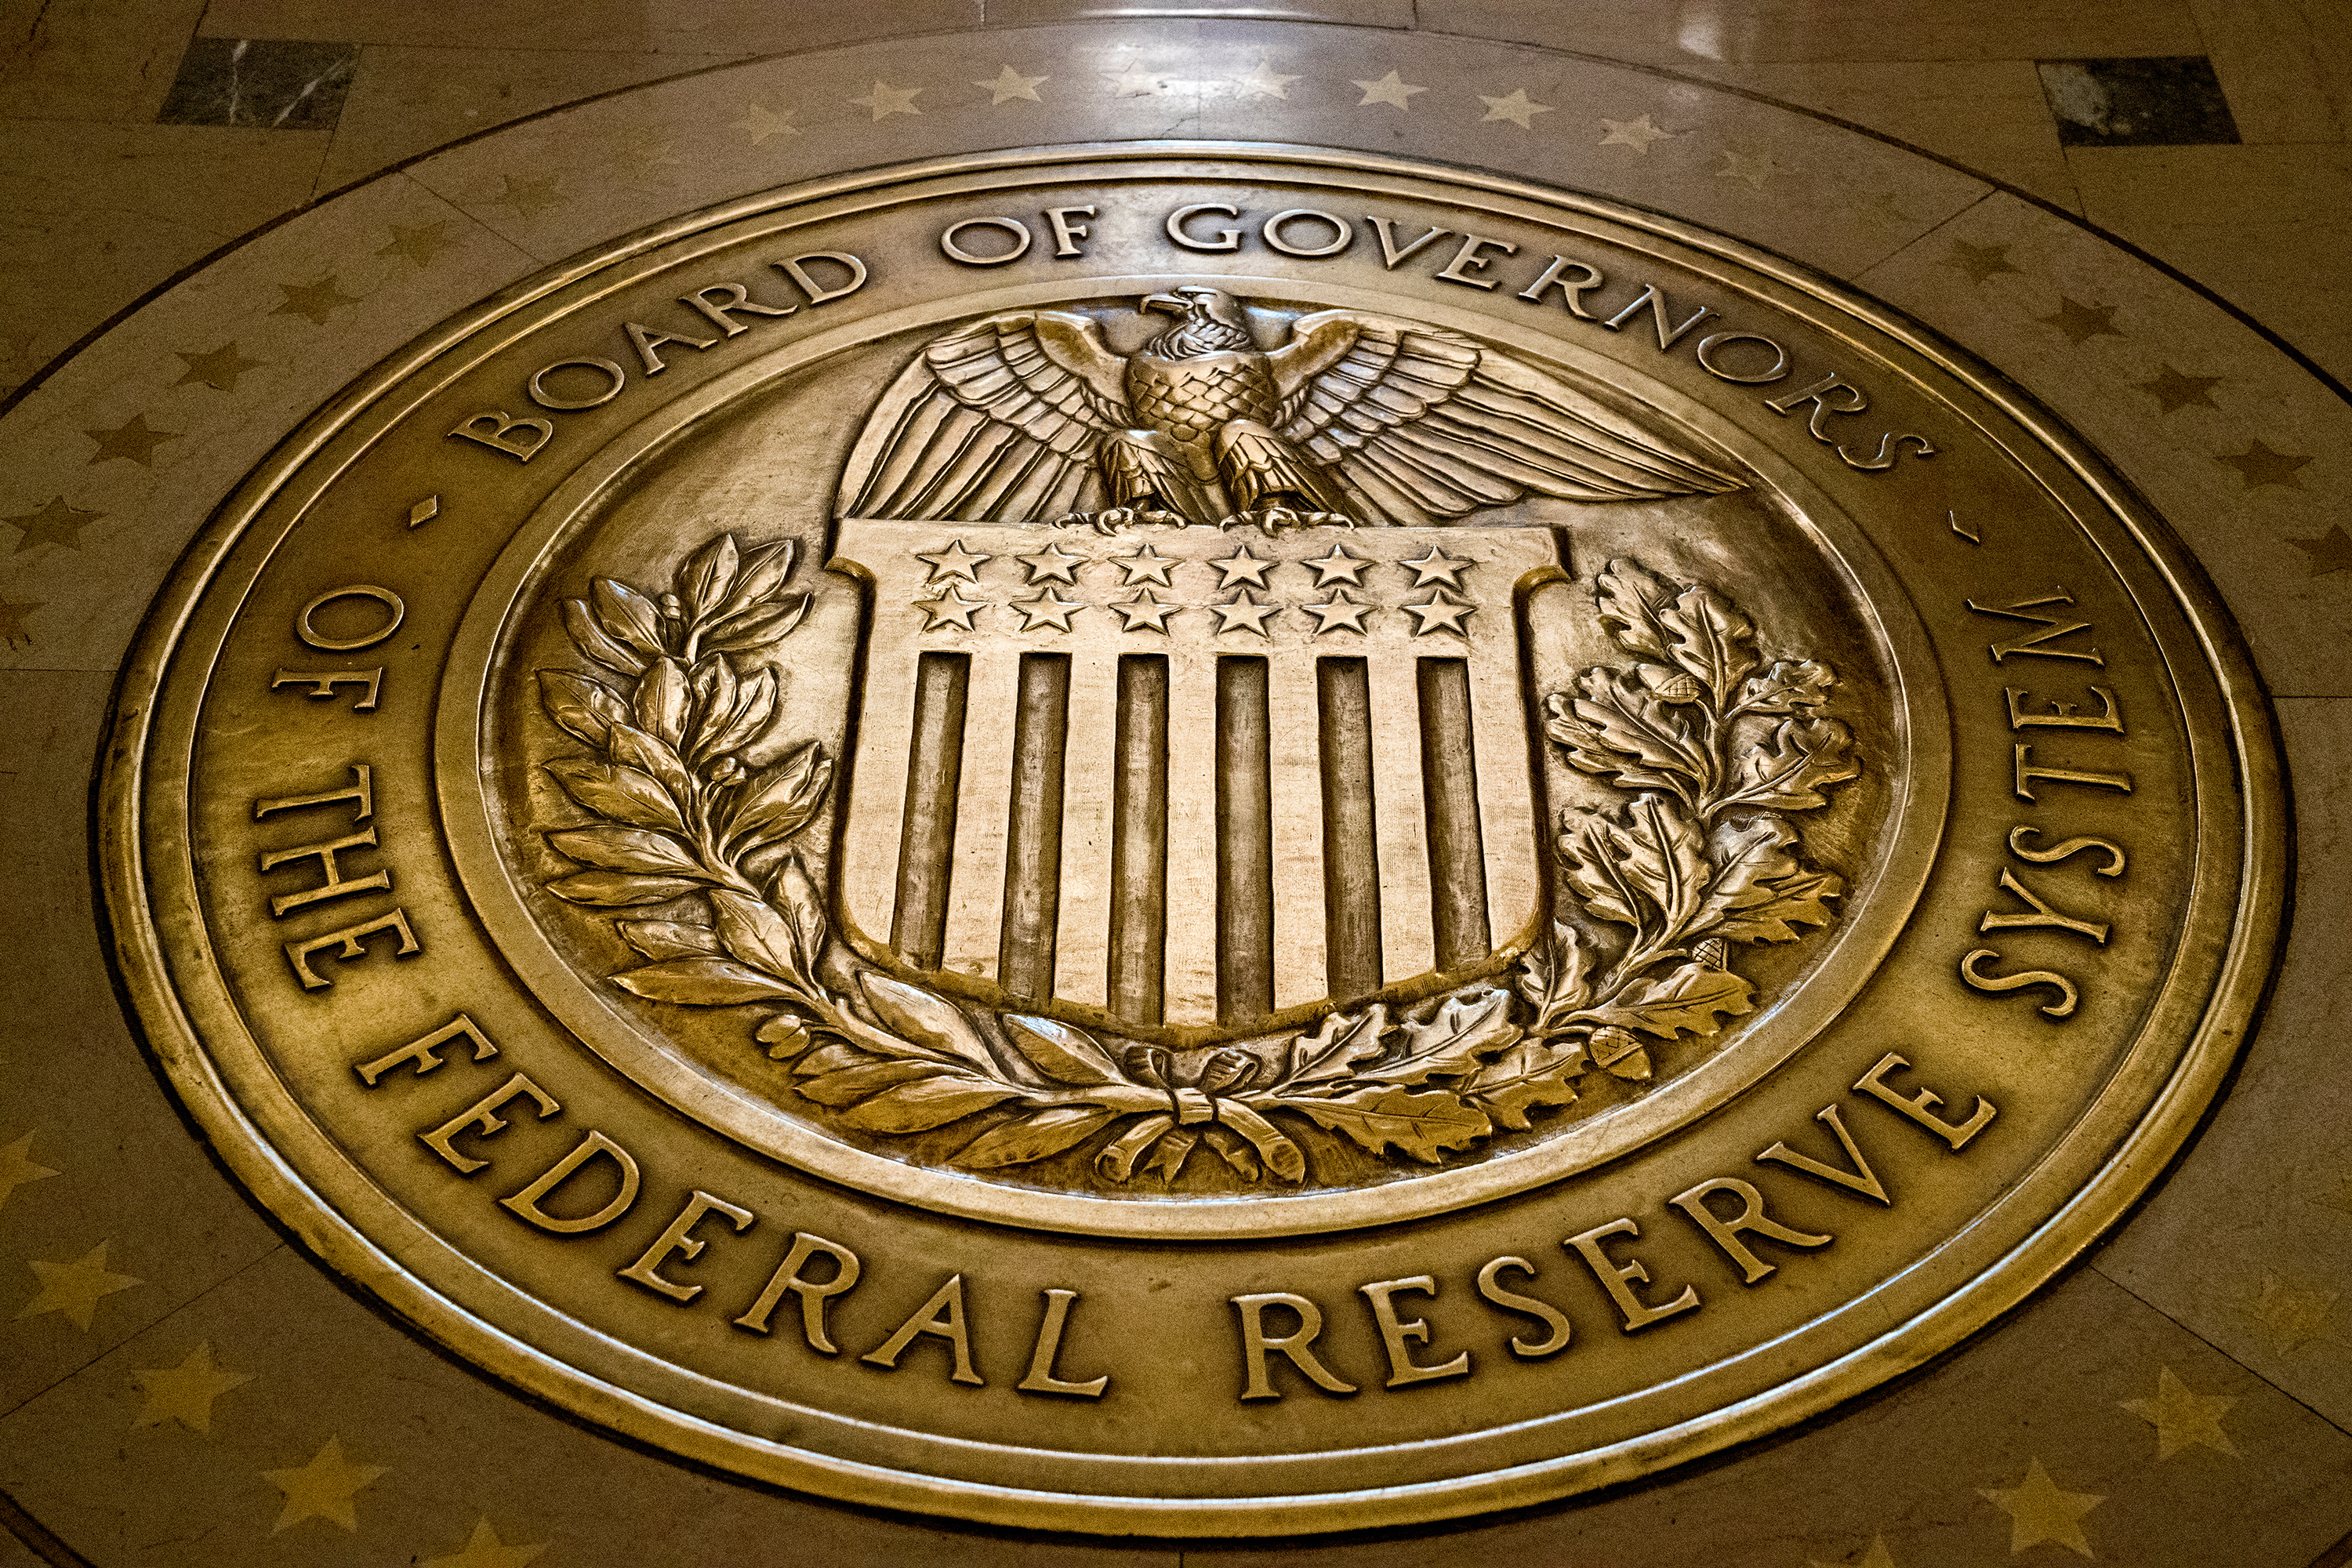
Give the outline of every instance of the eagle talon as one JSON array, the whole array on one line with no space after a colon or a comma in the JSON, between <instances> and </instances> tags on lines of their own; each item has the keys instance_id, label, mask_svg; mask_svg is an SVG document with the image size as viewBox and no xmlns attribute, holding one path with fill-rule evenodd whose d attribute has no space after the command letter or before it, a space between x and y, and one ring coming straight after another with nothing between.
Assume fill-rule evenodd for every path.
<instances>
[{"instance_id":1,"label":"eagle talon","mask_svg":"<svg viewBox=\"0 0 2352 1568\"><path fill-rule=\"evenodd\" d=\"M1087 528L1099 534L1108 535L1135 525L1183 526L1187 520L1175 512L1154 508L1147 509L1115 507L1093 513L1073 511L1053 521L1053 526L1066 528Z\"/></svg>"},{"instance_id":2,"label":"eagle talon","mask_svg":"<svg viewBox=\"0 0 2352 1568\"><path fill-rule=\"evenodd\" d=\"M1277 505L1260 509L1244 509L1222 520L1219 526L1226 529L1251 525L1271 533L1280 530L1319 526L1356 527L1356 521L1343 513L1297 509Z\"/></svg>"}]
</instances>

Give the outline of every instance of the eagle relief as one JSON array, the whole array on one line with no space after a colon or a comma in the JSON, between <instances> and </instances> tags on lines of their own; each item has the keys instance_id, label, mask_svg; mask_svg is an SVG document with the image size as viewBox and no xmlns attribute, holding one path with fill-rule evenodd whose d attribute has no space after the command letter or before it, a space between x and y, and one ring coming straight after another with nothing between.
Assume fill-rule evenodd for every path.
<instances>
[{"instance_id":1,"label":"eagle relief","mask_svg":"<svg viewBox=\"0 0 2352 1568\"><path fill-rule=\"evenodd\" d=\"M592 822L545 835L571 868L547 890L613 917L638 962L610 982L653 1003L740 1010L745 1042L825 1124L885 1146L927 1134L926 1155L959 1171L1002 1172L1074 1155L1077 1180L1110 1190L1219 1190L1340 1180L1342 1149L1410 1170L1552 1130L1696 1061L1759 1005L1738 948L1794 942L1833 921L1843 879L1808 854L1798 822L1863 766L1833 707L1835 671L1757 626L1717 583L1669 580L1632 557L1611 560L1580 595L1621 655L1549 691L1526 688L1527 594L1564 581L1555 531L1498 511L1528 496L1612 504L1725 493L1744 483L1725 458L1467 334L1352 310L1296 314L1279 343L1232 293L1185 284L1139 300L1174 321L1121 353L1098 313L1040 310L995 314L937 335L887 388L866 418L839 489L833 567L871 594L851 764L774 731L787 641L809 608L792 543L712 537L682 554L666 584L599 579L562 611L577 662L536 672L545 713L584 749L541 764ZM1602 799L1546 806L1545 770L1561 763L1603 786ZM832 891L809 870L808 839L832 829Z\"/></svg>"}]
</instances>

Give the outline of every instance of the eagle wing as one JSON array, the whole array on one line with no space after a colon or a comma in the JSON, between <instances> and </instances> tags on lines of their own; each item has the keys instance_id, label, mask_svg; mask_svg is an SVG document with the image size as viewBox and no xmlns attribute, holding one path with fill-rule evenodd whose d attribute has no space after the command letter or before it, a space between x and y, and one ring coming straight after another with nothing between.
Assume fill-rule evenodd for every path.
<instances>
[{"instance_id":1,"label":"eagle wing","mask_svg":"<svg viewBox=\"0 0 2352 1568\"><path fill-rule=\"evenodd\" d=\"M1039 310L998 314L956 329L929 342L875 405L845 467L836 508L843 516L976 521L1054 516L1074 509L1099 482L1093 459L1104 433L1130 424L1123 395L1124 360L1103 342L1097 322L1080 314Z\"/></svg>"},{"instance_id":2,"label":"eagle wing","mask_svg":"<svg viewBox=\"0 0 2352 1568\"><path fill-rule=\"evenodd\" d=\"M1406 523L1447 519L1519 500L1528 492L1582 501L1613 501L1725 492L1745 482L1702 452L1634 423L1549 373L1459 333L1362 312L1334 310L1301 317L1290 342L1270 357L1283 398L1279 418L1282 432L1331 468L1378 514Z\"/></svg>"}]
</instances>

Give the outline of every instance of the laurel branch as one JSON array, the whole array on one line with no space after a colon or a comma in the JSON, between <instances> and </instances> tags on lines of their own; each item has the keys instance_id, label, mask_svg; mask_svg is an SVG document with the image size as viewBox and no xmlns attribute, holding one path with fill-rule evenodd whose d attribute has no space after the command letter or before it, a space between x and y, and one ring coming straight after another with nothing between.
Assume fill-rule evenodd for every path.
<instances>
[{"instance_id":1,"label":"laurel branch","mask_svg":"<svg viewBox=\"0 0 2352 1568\"><path fill-rule=\"evenodd\" d=\"M1822 805L1821 790L1857 775L1845 727L1821 715L1835 678L1810 659L1760 666L1752 625L1711 588L1664 582L1632 561L1612 562L1597 584L1600 614L1634 666L1593 668L1546 702L1547 728L1574 766L1638 795L1616 810L1567 809L1556 842L1565 888L1593 925L1630 927L1631 936L1602 941L1563 921L1521 961L1515 991L1478 983L1394 1015L1384 1003L1328 1016L1317 1026L1186 1050L1121 1040L1043 1016L972 1008L874 967L842 943L793 841L817 817L834 766L814 741L769 755L781 677L772 662L745 675L736 659L766 653L801 624L809 595L782 593L796 553L790 541L745 552L727 534L688 555L658 598L606 577L562 607L566 631L593 671L539 670L542 706L590 753L543 764L595 825L548 831L549 846L581 867L545 884L573 904L646 910L614 925L646 963L610 976L623 989L660 1004L765 1008L751 1035L789 1072L793 1089L847 1130L890 1139L988 1118L949 1163L971 1171L1033 1165L1098 1138L1092 1166L1107 1181L1174 1180L1200 1148L1247 1182L1304 1183L1316 1134L1341 1137L1375 1155L1435 1164L1578 1098L1576 1081L1596 1067L1635 1081L1652 1074L1643 1038L1709 1037L1754 1007L1754 984L1726 965L1727 942L1786 942L1829 921L1840 879L1804 865L1796 833L1780 815Z\"/></svg>"}]
</instances>

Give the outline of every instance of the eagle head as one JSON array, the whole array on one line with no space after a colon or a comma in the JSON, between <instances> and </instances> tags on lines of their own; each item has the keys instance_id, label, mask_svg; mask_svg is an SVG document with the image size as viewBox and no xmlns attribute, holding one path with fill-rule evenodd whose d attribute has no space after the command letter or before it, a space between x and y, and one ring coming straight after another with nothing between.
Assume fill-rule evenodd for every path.
<instances>
[{"instance_id":1,"label":"eagle head","mask_svg":"<svg viewBox=\"0 0 2352 1568\"><path fill-rule=\"evenodd\" d=\"M1219 289L1192 284L1145 297L1140 302L1141 310L1162 311L1181 316L1180 323L1147 345L1146 352L1162 359L1182 359L1255 346L1237 299Z\"/></svg>"}]
</instances>

